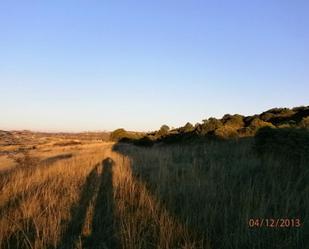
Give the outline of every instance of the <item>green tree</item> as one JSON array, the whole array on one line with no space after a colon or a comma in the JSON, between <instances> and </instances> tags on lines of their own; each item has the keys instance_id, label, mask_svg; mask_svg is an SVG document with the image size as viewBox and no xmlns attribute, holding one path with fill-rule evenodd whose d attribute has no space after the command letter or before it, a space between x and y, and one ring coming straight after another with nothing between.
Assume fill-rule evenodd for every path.
<instances>
[{"instance_id":1,"label":"green tree","mask_svg":"<svg viewBox=\"0 0 309 249\"><path fill-rule=\"evenodd\" d=\"M127 131L125 129L121 128L114 130L110 135L110 140L115 141L117 141L123 138L127 137Z\"/></svg>"},{"instance_id":2,"label":"green tree","mask_svg":"<svg viewBox=\"0 0 309 249\"><path fill-rule=\"evenodd\" d=\"M184 133L190 132L194 130L194 126L189 122L187 122L186 125L180 128L179 127L179 132Z\"/></svg>"},{"instance_id":3,"label":"green tree","mask_svg":"<svg viewBox=\"0 0 309 249\"><path fill-rule=\"evenodd\" d=\"M243 119L245 118L241 115L237 114L234 115L225 115L226 118L224 119L223 117L224 121L224 125L226 126L230 126L231 128L240 129L238 128L243 128L245 124Z\"/></svg>"},{"instance_id":4,"label":"green tree","mask_svg":"<svg viewBox=\"0 0 309 249\"><path fill-rule=\"evenodd\" d=\"M203 135L207 134L208 133L214 132L215 130L219 128L223 125L221 121L215 118L211 117L211 118L203 120L203 124L198 127L198 132Z\"/></svg>"},{"instance_id":5,"label":"green tree","mask_svg":"<svg viewBox=\"0 0 309 249\"><path fill-rule=\"evenodd\" d=\"M162 125L160 129L157 133L158 136L164 136L168 134L170 129L169 126L165 125Z\"/></svg>"}]
</instances>

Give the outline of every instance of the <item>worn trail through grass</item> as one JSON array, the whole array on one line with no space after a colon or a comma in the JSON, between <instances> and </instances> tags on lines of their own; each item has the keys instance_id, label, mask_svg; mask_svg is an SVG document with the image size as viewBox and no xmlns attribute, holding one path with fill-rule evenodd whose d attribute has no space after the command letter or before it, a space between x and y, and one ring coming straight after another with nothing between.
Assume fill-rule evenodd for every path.
<instances>
[{"instance_id":1,"label":"worn trail through grass","mask_svg":"<svg viewBox=\"0 0 309 249\"><path fill-rule=\"evenodd\" d=\"M184 225L167 211L159 200L148 191L144 183L135 178L132 173L130 158L113 151L112 143L97 146L87 150L80 150L72 156L56 156L43 160L48 167L42 166L42 164L24 166L12 171L6 178L1 186L0 199L0 248L124 248L128 249L149 248L202 248L202 241L197 240Z\"/></svg>"}]
</instances>

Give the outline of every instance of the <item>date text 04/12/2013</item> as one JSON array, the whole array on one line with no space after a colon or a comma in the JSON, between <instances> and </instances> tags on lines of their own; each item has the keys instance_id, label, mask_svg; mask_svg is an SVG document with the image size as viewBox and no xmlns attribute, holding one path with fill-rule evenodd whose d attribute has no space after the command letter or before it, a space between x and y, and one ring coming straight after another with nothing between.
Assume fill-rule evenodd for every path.
<instances>
[{"instance_id":1,"label":"date text 04/12/2013","mask_svg":"<svg viewBox=\"0 0 309 249\"><path fill-rule=\"evenodd\" d=\"M248 219L248 226L251 228L260 228L264 227L271 228L298 228L302 226L302 224L301 219L297 218L252 218Z\"/></svg>"}]
</instances>

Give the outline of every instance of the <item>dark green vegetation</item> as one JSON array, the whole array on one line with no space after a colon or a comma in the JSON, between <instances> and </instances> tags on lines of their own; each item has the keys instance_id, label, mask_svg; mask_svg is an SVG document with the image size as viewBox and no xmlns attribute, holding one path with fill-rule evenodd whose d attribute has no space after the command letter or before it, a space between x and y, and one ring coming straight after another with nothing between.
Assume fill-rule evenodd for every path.
<instances>
[{"instance_id":1,"label":"dark green vegetation","mask_svg":"<svg viewBox=\"0 0 309 249\"><path fill-rule=\"evenodd\" d=\"M309 167L309 133L307 129L302 129L284 128L280 129L262 128L257 133L255 137L255 147L260 156L271 154L277 157L281 162L287 161L291 163L295 167L300 164L307 164Z\"/></svg>"},{"instance_id":2,"label":"dark green vegetation","mask_svg":"<svg viewBox=\"0 0 309 249\"><path fill-rule=\"evenodd\" d=\"M210 118L203 120L203 123L198 123L193 126L192 124L188 123L182 127L175 129L169 129L168 125L163 125L159 130L145 134L141 133L128 132L123 129L119 129L111 133L111 137L113 141L130 142L137 145L150 146L157 142L170 143L175 143L208 139L224 139L248 137L253 136L257 133L259 129L264 127L279 128L304 129L309 128L309 106L305 107L296 107L291 109L287 108L274 108L260 114L251 116L244 116L237 114L233 115L227 114L220 119Z\"/></svg>"},{"instance_id":3,"label":"dark green vegetation","mask_svg":"<svg viewBox=\"0 0 309 249\"><path fill-rule=\"evenodd\" d=\"M125 142L125 141L138 140L144 137L145 135L144 133L134 132L126 131L126 130L122 128L118 128L120 129L117 129L110 134L110 140L115 141L121 140Z\"/></svg>"}]
</instances>

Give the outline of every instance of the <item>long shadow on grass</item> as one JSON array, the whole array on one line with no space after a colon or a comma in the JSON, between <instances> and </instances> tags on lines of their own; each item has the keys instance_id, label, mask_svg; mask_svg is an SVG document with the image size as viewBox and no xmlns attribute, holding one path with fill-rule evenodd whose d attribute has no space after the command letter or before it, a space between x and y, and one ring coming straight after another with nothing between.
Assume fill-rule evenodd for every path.
<instances>
[{"instance_id":1,"label":"long shadow on grass","mask_svg":"<svg viewBox=\"0 0 309 249\"><path fill-rule=\"evenodd\" d=\"M304 197L306 192L305 185L300 183L306 179L303 175L307 172L304 167L294 172L294 168L298 169L296 162L284 170L285 176L281 173L288 164L279 164L280 170L272 166L271 162L279 159L273 157L267 152L265 161L248 146L252 146L245 141L222 141L211 149L217 151L207 151L207 155L203 151L203 147L194 147L194 153L189 146L191 153L186 152L183 147L161 147L152 149L142 148L131 145L120 143L114 145L113 150L131 159L131 166L133 177L142 182L152 194L159 199L170 214L186 224L191 229L201 232L204 239L210 241L212 248L236 248L240 249L253 248L284 248L288 249L295 248L306 248L306 234L308 230L305 220L306 215L305 210L308 198ZM300 217L304 225L299 228L249 228L248 219L253 217L268 218ZM164 157L168 159L165 166L161 168L164 173L160 172L158 164L161 151L164 152L160 160L164 163ZM195 167L196 173L190 178L190 171ZM194 161L198 161L197 166L191 167ZM209 168L211 158L213 167ZM246 155L241 151L246 148ZM288 190L282 191L285 187ZM294 179L299 179L297 183Z\"/></svg>"},{"instance_id":2,"label":"long shadow on grass","mask_svg":"<svg viewBox=\"0 0 309 249\"><path fill-rule=\"evenodd\" d=\"M114 206L113 189L112 180L113 176L112 167L114 166L114 162L111 158L107 158L102 162L103 168L103 172L101 176L101 179L95 206L94 211L92 226L92 232L84 247L93 249L98 248L111 249L118 248L117 235L115 227L116 223L114 217Z\"/></svg>"},{"instance_id":3,"label":"long shadow on grass","mask_svg":"<svg viewBox=\"0 0 309 249\"><path fill-rule=\"evenodd\" d=\"M82 190L80 199L77 205L72 208L71 219L59 245L58 248L64 249L75 248L78 243L82 242L82 248L104 248L113 249L117 247L113 213L114 207L112 181L112 168L114 164L113 160L107 157L101 164L97 164L88 176ZM82 230L86 219L87 211L91 202L95 200L95 202L91 228L91 234L86 239L82 235Z\"/></svg>"}]
</instances>

